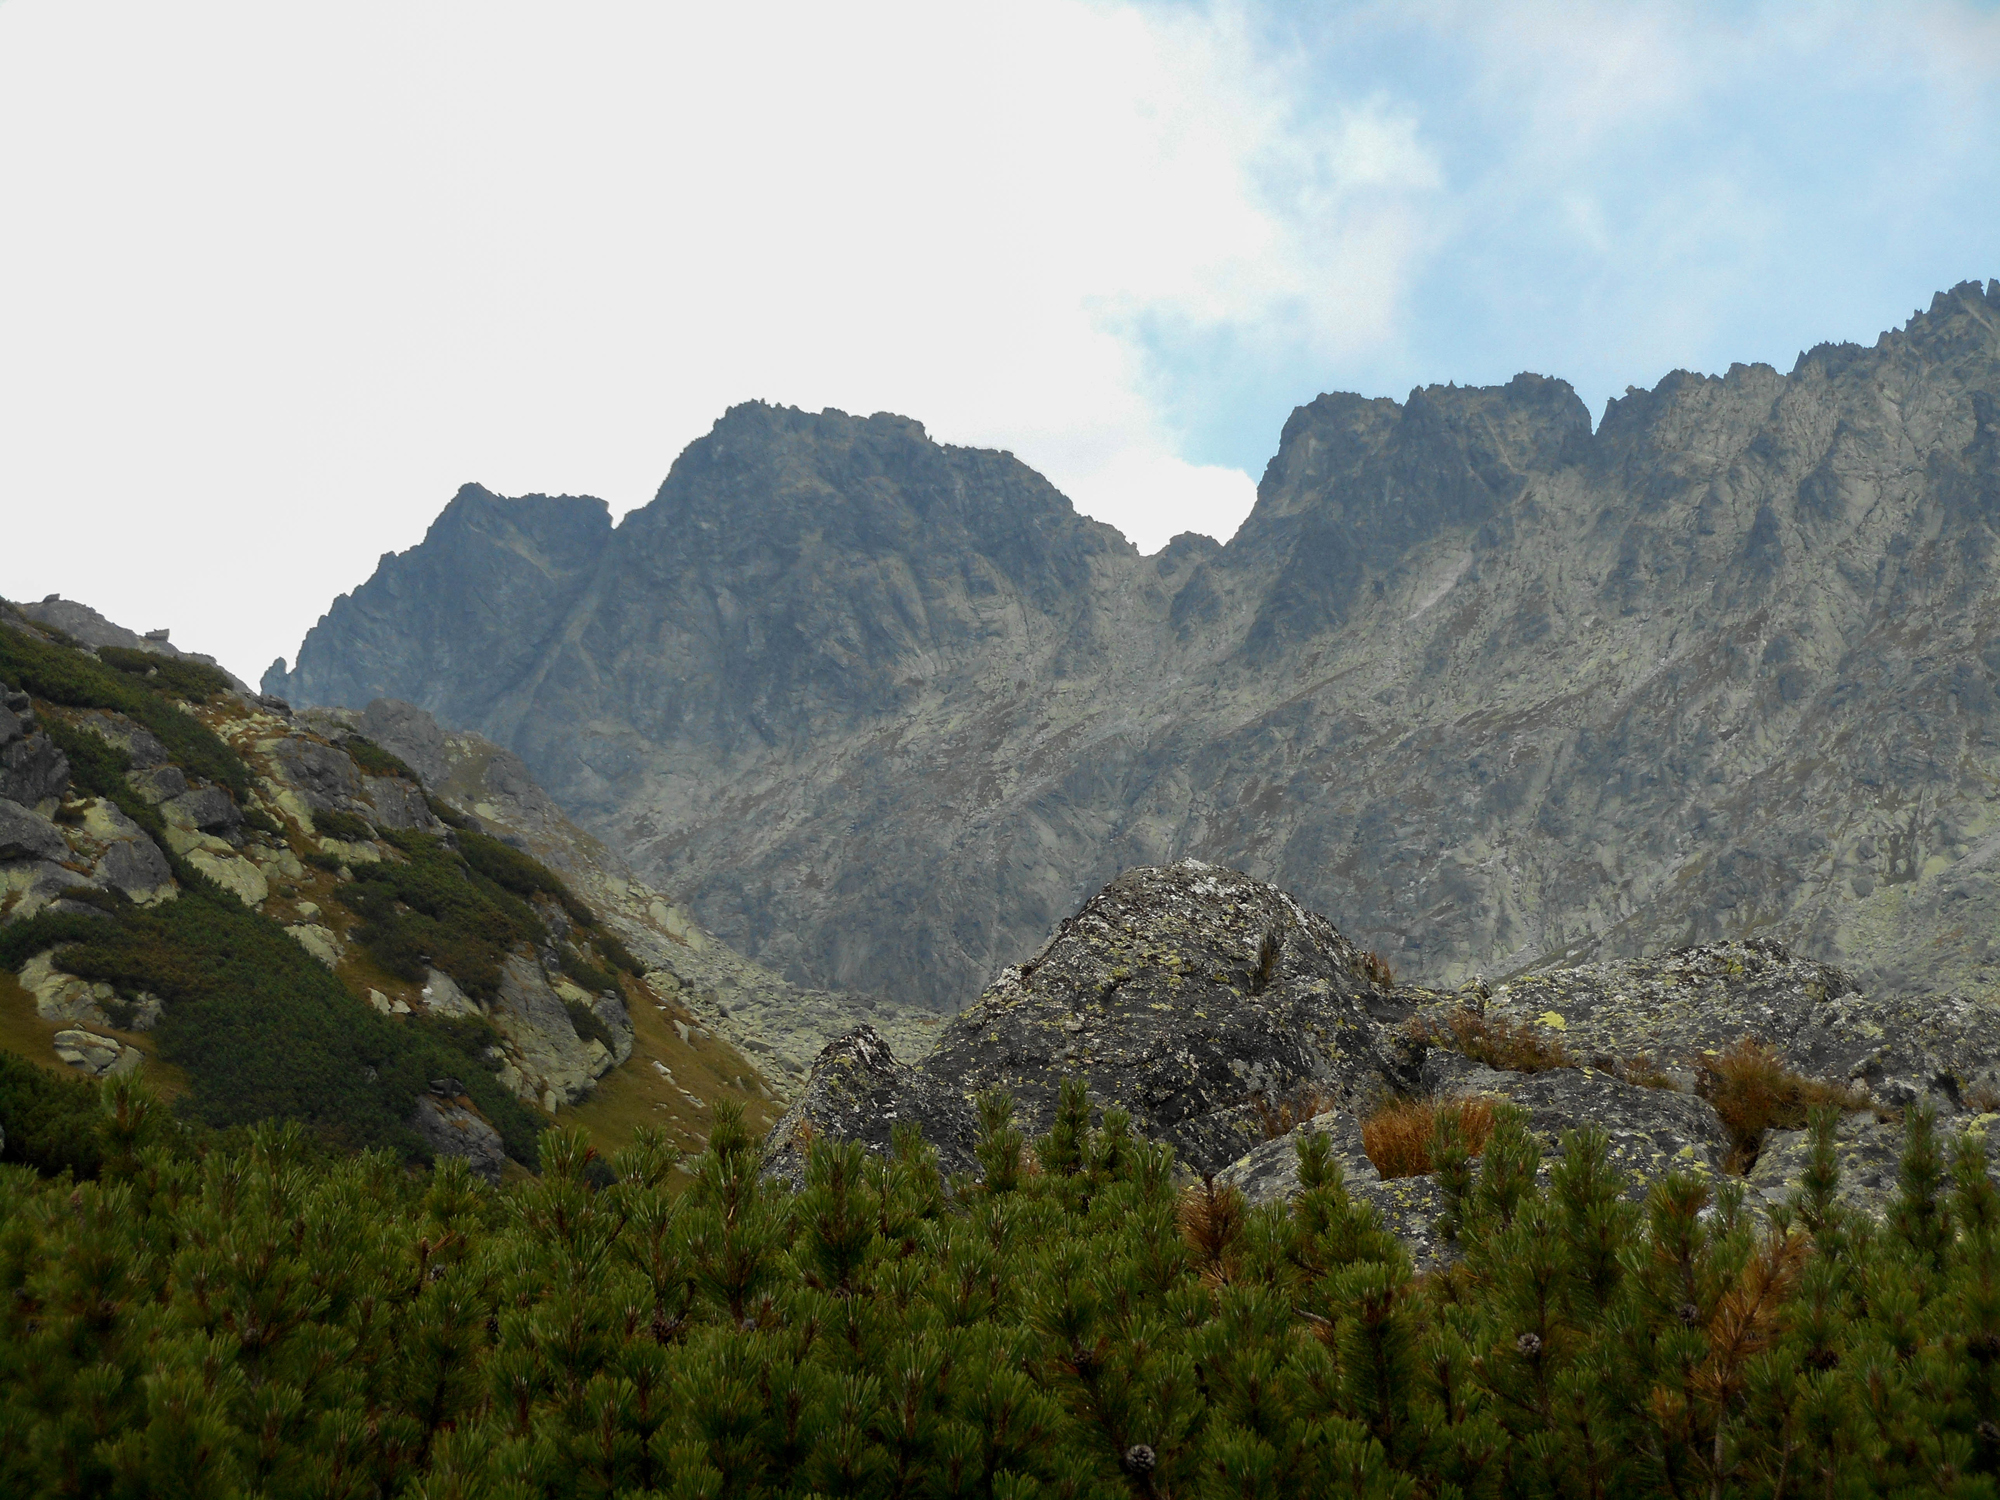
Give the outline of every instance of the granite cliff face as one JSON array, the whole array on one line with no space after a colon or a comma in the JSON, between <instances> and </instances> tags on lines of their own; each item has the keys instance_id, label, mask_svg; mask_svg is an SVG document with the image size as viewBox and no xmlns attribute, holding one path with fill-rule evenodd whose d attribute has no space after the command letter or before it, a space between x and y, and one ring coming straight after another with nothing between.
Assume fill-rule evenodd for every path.
<instances>
[{"instance_id":1,"label":"granite cliff face","mask_svg":"<svg viewBox=\"0 0 2000 1500\"><path fill-rule=\"evenodd\" d=\"M1275 881L1429 983L1765 933L1856 969L1873 990L1993 991L2000 821L2000 601L1988 581L2000 512L2000 288L1966 283L1872 347L1820 346L1788 373L1737 365L1719 379L1679 373L1610 405L1596 429L1566 384L1529 375L1490 389L1424 388L1403 402L1326 395L1293 413L1242 531L1225 547L1191 536L1146 559L1007 455L935 445L909 420L740 406L680 458L655 501L614 528L597 502L460 493L425 540L336 604L265 690L315 704L402 697L514 750L571 815L684 900L725 941L799 982L954 1008L1119 870L1195 856Z\"/></svg>"}]
</instances>

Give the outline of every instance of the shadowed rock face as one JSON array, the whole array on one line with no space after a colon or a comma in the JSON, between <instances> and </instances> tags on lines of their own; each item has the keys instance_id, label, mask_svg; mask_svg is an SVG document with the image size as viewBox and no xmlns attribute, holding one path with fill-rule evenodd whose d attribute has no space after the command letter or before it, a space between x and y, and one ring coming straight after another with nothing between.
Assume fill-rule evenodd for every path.
<instances>
[{"instance_id":1,"label":"shadowed rock face","mask_svg":"<svg viewBox=\"0 0 2000 1500\"><path fill-rule=\"evenodd\" d=\"M1679 373L1610 405L1597 427L1564 383L1530 375L1491 389L1424 388L1403 402L1325 395L1292 414L1249 519L1225 548L1191 538L1145 559L1007 455L938 446L905 419L739 406L682 456L654 502L613 529L596 503L460 494L426 540L334 606L270 689L305 703L404 697L516 750L566 810L686 899L716 935L796 980L952 1009L1121 869L1193 856L1279 882L1414 978L1436 982L1768 932L1851 969L1875 991L1992 990L1999 923L2000 602L1989 586L2000 507L2000 291L1966 283L1872 347L1820 346L1792 370L1737 365L1720 379Z\"/></svg>"}]
</instances>

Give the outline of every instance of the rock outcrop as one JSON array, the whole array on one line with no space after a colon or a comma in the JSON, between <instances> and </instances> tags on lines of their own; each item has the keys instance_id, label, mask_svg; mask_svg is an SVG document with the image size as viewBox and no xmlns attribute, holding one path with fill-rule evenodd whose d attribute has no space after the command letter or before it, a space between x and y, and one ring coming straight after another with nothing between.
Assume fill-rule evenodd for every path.
<instances>
[{"instance_id":1,"label":"rock outcrop","mask_svg":"<svg viewBox=\"0 0 2000 1500\"><path fill-rule=\"evenodd\" d=\"M571 816L685 899L708 930L793 981L954 1009L1119 869L1193 856L1280 881L1408 975L1431 983L1771 933L1854 971L1872 992L1991 994L2000 973L2000 807L1987 794L2000 770L2000 609L1987 586L2000 508L2000 289L1966 283L1872 346L1819 346L1784 373L1760 364L1668 378L1611 403L1597 425L1563 382L1528 375L1496 388L1424 387L1402 402L1329 394L1292 413L1245 525L1225 547L1189 537L1145 558L1006 455L936 445L906 419L740 406L682 455L653 503L614 526L596 502L459 494L424 541L335 603L270 689L318 704L404 698L514 750Z\"/></svg>"},{"instance_id":2,"label":"rock outcrop","mask_svg":"<svg viewBox=\"0 0 2000 1500\"><path fill-rule=\"evenodd\" d=\"M1044 946L947 1025L935 1051L909 1064L866 1027L830 1045L767 1144L767 1169L796 1181L815 1138L855 1139L881 1152L900 1121L920 1126L948 1173L976 1168L977 1097L996 1088L1015 1099L1017 1124L1032 1135L1048 1128L1062 1079L1081 1077L1098 1106L1126 1109L1138 1132L1173 1145L1183 1170L1240 1188L1252 1203L1286 1200L1299 1191L1297 1147L1306 1133L1329 1135L1350 1194L1373 1207L1423 1267L1456 1253L1436 1228L1445 1198L1428 1174L1384 1178L1364 1143L1363 1120L1397 1101L1455 1101L1515 1109L1543 1147L1545 1176L1569 1131L1597 1129L1634 1202L1670 1171L1740 1180L1750 1209L1769 1213L1795 1188L1808 1156L1801 1116L1765 1130L1726 1098L1729 1070L1746 1057L1768 1070L1771 1086L1837 1102L1849 1201L1880 1213L1894 1185L1905 1108L1933 1110L1946 1137L1999 1122L2000 1092L1990 1080L2000 1018L1980 1003L1950 1001L1913 1020L1901 998L1871 999L1843 970L1801 958L1771 939L1697 947L1652 960L1611 961L1449 992L1384 984L1379 966L1288 894L1229 870L1189 861L1127 872L1084 906Z\"/></svg>"},{"instance_id":3,"label":"rock outcrop","mask_svg":"<svg viewBox=\"0 0 2000 1500\"><path fill-rule=\"evenodd\" d=\"M1197 1172L1220 1169L1264 1137L1260 1111L1304 1092L1355 1111L1411 1082L1390 1046L1394 1027L1408 1012L1368 977L1361 955L1323 919L1274 888L1197 860L1127 872L1092 899L1044 945L944 1027L934 1052L905 1068L871 1030L835 1042L816 1064L805 1095L772 1137L776 1151L797 1145L784 1133L852 1135L879 1146L897 1118L919 1122L948 1171L970 1167L977 1097L995 1089L1010 1094L1024 1129L1047 1128L1063 1077L1081 1078L1099 1105L1125 1109L1139 1133L1174 1144L1182 1161Z\"/></svg>"}]
</instances>

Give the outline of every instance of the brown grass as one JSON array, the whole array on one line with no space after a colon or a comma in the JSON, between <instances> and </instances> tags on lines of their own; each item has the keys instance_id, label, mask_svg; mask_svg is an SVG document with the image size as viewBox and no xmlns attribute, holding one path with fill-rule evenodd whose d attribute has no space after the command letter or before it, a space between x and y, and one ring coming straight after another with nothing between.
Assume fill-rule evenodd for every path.
<instances>
[{"instance_id":1,"label":"brown grass","mask_svg":"<svg viewBox=\"0 0 2000 1500\"><path fill-rule=\"evenodd\" d=\"M1446 1047L1496 1070L1535 1073L1578 1065L1559 1039L1531 1022L1513 1022L1487 1016L1470 1008L1454 1011L1442 1029L1433 1022L1416 1020L1410 1028L1411 1037L1422 1044Z\"/></svg>"},{"instance_id":2,"label":"brown grass","mask_svg":"<svg viewBox=\"0 0 2000 1500\"><path fill-rule=\"evenodd\" d=\"M1261 1123L1266 1139L1275 1139L1321 1114L1337 1108L1340 1102L1335 1096L1307 1086L1284 1099L1275 1101L1262 1094L1253 1095L1250 1102Z\"/></svg>"},{"instance_id":3,"label":"brown grass","mask_svg":"<svg viewBox=\"0 0 2000 1500\"><path fill-rule=\"evenodd\" d=\"M2000 1112L2000 1090L1990 1084L1982 1083L1973 1086L1965 1091L1961 1101L1970 1109L1979 1114Z\"/></svg>"},{"instance_id":4,"label":"brown grass","mask_svg":"<svg viewBox=\"0 0 2000 1500\"><path fill-rule=\"evenodd\" d=\"M1619 1063L1615 1063L1607 1070L1626 1083L1656 1090L1671 1090L1675 1087L1672 1078L1646 1055L1642 1054Z\"/></svg>"},{"instance_id":5,"label":"brown grass","mask_svg":"<svg viewBox=\"0 0 2000 1500\"><path fill-rule=\"evenodd\" d=\"M1873 1107L1867 1097L1840 1083L1806 1078L1788 1069L1779 1054L1766 1044L1747 1037L1730 1049L1698 1060L1700 1091L1716 1109L1731 1137L1731 1153L1724 1170L1745 1174L1754 1163L1766 1130L1805 1128L1812 1107L1829 1104L1849 1113Z\"/></svg>"},{"instance_id":6,"label":"brown grass","mask_svg":"<svg viewBox=\"0 0 2000 1500\"><path fill-rule=\"evenodd\" d=\"M1468 1097L1451 1099L1400 1098L1390 1101L1372 1114L1362 1125L1363 1145L1370 1160L1385 1179L1429 1174L1432 1170L1431 1146L1440 1114L1456 1113L1461 1134L1471 1155L1481 1154L1493 1127L1493 1102L1484 1098Z\"/></svg>"},{"instance_id":7,"label":"brown grass","mask_svg":"<svg viewBox=\"0 0 2000 1500\"><path fill-rule=\"evenodd\" d=\"M1362 954L1359 961L1364 975L1371 983L1381 988L1392 988L1395 983L1394 971L1386 959L1380 953L1370 950Z\"/></svg>"}]
</instances>

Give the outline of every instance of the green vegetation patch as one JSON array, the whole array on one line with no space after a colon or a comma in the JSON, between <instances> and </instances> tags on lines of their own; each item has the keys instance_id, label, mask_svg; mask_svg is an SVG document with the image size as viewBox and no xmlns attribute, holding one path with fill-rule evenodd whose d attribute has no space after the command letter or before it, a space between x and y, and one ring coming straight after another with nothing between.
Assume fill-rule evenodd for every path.
<instances>
[{"instance_id":1,"label":"green vegetation patch","mask_svg":"<svg viewBox=\"0 0 2000 1500\"><path fill-rule=\"evenodd\" d=\"M342 740L341 748L346 751L364 773L374 776L399 778L414 783L420 780L416 773L402 760L365 737L358 735L349 735Z\"/></svg>"},{"instance_id":2,"label":"green vegetation patch","mask_svg":"<svg viewBox=\"0 0 2000 1500\"><path fill-rule=\"evenodd\" d=\"M335 895L364 920L352 935L386 971L414 981L423 979L425 968L434 967L450 975L467 993L489 999L498 993L505 956L517 943L541 943L547 931L530 904L480 873L441 838L409 831L385 830L382 837L404 853L407 859L363 866Z\"/></svg>"},{"instance_id":3,"label":"green vegetation patch","mask_svg":"<svg viewBox=\"0 0 2000 1500\"><path fill-rule=\"evenodd\" d=\"M1571 1132L1542 1187L1539 1145L1518 1115L1499 1114L1479 1162L1451 1152L1458 1262L1422 1279L1373 1211L1348 1194L1326 1135L1301 1139L1294 1200L1252 1209L1232 1188L1178 1181L1171 1155L1069 1088L1050 1134L1029 1145L1003 1097L982 1099L981 1177L940 1184L934 1154L905 1126L885 1158L824 1138L807 1148L800 1190L765 1177L759 1143L727 1105L688 1173L654 1129L605 1158L576 1130L543 1134L541 1179L488 1193L455 1161L419 1176L384 1155L317 1161L298 1131L263 1128L236 1142L149 1142L141 1098L107 1091L105 1180L79 1185L0 1173L0 1494L669 1497L673 1500L1444 1500L1448 1497L1993 1497L2000 1474L2000 1201L1976 1137L1948 1151L1913 1110L1895 1199L1879 1222L1842 1207L1832 1113L1815 1119L1813 1169L1773 1224L1754 1221L1735 1186L1672 1173L1631 1204L1602 1132Z\"/></svg>"},{"instance_id":4,"label":"green vegetation patch","mask_svg":"<svg viewBox=\"0 0 2000 1500\"><path fill-rule=\"evenodd\" d=\"M192 702L205 703L226 696L234 687L225 672L213 665L122 647L99 647L96 654L101 662L127 675L145 678L174 695Z\"/></svg>"},{"instance_id":5,"label":"green vegetation patch","mask_svg":"<svg viewBox=\"0 0 2000 1500\"><path fill-rule=\"evenodd\" d=\"M147 679L114 669L84 652L47 642L18 629L0 625L0 680L49 702L79 708L122 712L156 736L182 770L229 788L240 804L248 798L251 775L241 758L220 737L156 689Z\"/></svg>"},{"instance_id":6,"label":"green vegetation patch","mask_svg":"<svg viewBox=\"0 0 2000 1500\"><path fill-rule=\"evenodd\" d=\"M375 829L361 816L341 810L313 811L313 824L316 831L321 835L348 842L371 841L377 836Z\"/></svg>"},{"instance_id":7,"label":"green vegetation patch","mask_svg":"<svg viewBox=\"0 0 2000 1500\"><path fill-rule=\"evenodd\" d=\"M27 1165L48 1176L67 1171L81 1177L95 1176L101 1161L99 1087L91 1081L63 1078L10 1053L0 1053L0 1127L5 1129L4 1147L0 1147L0 1161Z\"/></svg>"},{"instance_id":8,"label":"green vegetation patch","mask_svg":"<svg viewBox=\"0 0 2000 1500\"><path fill-rule=\"evenodd\" d=\"M595 928L596 918L586 905L572 894L566 884L556 873L530 856L497 839L469 828L462 828L457 833L458 845L468 865L493 883L523 897L545 894L558 900L571 919L584 928Z\"/></svg>"},{"instance_id":9,"label":"green vegetation patch","mask_svg":"<svg viewBox=\"0 0 2000 1500\"><path fill-rule=\"evenodd\" d=\"M443 1030L421 1017L393 1023L360 1002L274 922L255 913L182 862L176 861L181 898L148 910L121 903L115 919L47 913L0 931L0 963L17 964L24 955L63 943L57 962L64 970L87 980L108 982L127 995L148 989L165 1002L157 1036L162 1057L186 1071L191 1087L178 1106L190 1119L209 1126L242 1124L272 1117L297 1118L342 1148L391 1147L413 1155L419 1149L407 1126L417 1097L435 1076L457 1076L503 1136L511 1153L528 1160L534 1149L535 1117L500 1086L477 1054L492 1038Z\"/></svg>"}]
</instances>

